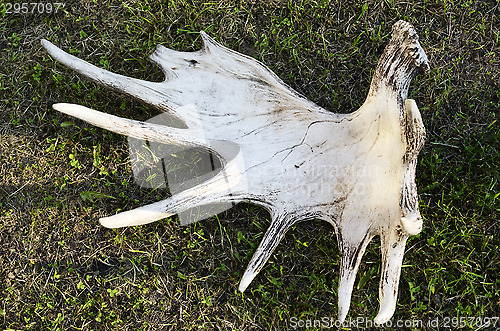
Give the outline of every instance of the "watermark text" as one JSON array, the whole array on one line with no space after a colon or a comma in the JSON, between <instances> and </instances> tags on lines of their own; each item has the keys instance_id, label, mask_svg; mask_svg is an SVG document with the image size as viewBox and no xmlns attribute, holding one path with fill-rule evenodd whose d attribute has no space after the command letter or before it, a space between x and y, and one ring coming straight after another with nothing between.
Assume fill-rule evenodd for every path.
<instances>
[{"instance_id":1,"label":"watermark text","mask_svg":"<svg viewBox=\"0 0 500 331\"><path fill-rule=\"evenodd\" d=\"M315 319L300 319L296 317L291 317L289 321L289 326L294 329L307 328L323 328L327 329L332 328L383 328L435 328L439 327L446 328L463 328L467 327L478 328L487 328L500 326L499 317L438 317L425 320L418 319L404 320L390 320L382 324L378 324L373 320L362 316L353 319L349 318L342 323L334 317L323 317Z\"/></svg>"}]
</instances>

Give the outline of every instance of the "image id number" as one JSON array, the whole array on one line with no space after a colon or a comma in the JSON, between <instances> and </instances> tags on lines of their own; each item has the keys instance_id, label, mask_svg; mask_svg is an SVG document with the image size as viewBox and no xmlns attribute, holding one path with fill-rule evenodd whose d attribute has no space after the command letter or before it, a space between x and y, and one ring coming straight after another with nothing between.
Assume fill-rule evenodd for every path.
<instances>
[{"instance_id":1,"label":"image id number","mask_svg":"<svg viewBox=\"0 0 500 331\"><path fill-rule=\"evenodd\" d=\"M63 3L46 3L39 2L35 3L5 3L5 14L34 14L36 13L41 14L46 14L57 13L60 8L65 6Z\"/></svg>"}]
</instances>

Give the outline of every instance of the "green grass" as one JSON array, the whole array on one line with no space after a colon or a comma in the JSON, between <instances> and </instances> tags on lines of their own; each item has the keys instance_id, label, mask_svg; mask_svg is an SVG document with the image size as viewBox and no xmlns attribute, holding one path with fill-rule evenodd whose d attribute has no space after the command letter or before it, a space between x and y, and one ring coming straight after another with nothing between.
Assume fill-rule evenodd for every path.
<instances>
[{"instance_id":1,"label":"green grass","mask_svg":"<svg viewBox=\"0 0 500 331\"><path fill-rule=\"evenodd\" d=\"M336 316L339 253L332 227L319 221L304 222L291 229L259 275L243 295L236 290L239 281L270 220L265 210L244 204L202 222L181 228L175 218L136 228L109 230L98 225L98 218L159 200L169 194L168 189L144 189L134 184L126 138L96 128L50 109L54 102L77 103L125 117L146 120L156 115L156 111L87 81L52 60L41 47L39 39L46 38L84 60L121 74L157 81L163 80L162 72L146 59L158 43L177 50L192 51L201 47L198 31L203 30L230 48L262 60L288 84L323 107L336 112L351 112L363 103L376 62L390 37L391 25L401 18L414 24L431 63L431 73L415 78L410 88L410 97L417 100L428 133L426 144L420 155L417 177L424 230L408 242L401 277L398 304L393 320L426 320L460 317L500 317L499 245L500 143L500 6L498 1L422 1L414 4L385 1L338 2L330 1L180 1L68 2L58 14L5 14L5 5L0 5L0 329L30 330L185 329L288 329L292 317L307 319ZM380 273L380 243L375 239L367 249L356 281L349 316L373 318L378 310L378 281Z\"/></svg>"}]
</instances>

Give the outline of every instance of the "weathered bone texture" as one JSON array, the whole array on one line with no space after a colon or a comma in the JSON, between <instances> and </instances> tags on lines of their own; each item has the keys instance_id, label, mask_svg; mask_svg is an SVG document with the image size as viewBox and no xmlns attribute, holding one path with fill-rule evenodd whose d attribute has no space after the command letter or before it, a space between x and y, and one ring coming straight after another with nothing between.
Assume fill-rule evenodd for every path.
<instances>
[{"instance_id":1,"label":"weathered bone texture","mask_svg":"<svg viewBox=\"0 0 500 331\"><path fill-rule=\"evenodd\" d=\"M179 52L159 46L149 58L161 67L166 77L164 82L150 82L119 75L97 67L64 52L46 40L41 43L54 59L98 83L136 98L173 115L184 122L187 128L183 129L125 119L73 104L54 104L52 108L102 128L131 137L162 143L198 147L215 154L221 161L222 169L216 176L199 185L156 203L100 219L101 225L111 228L147 224L197 206L213 203L246 201L266 208L271 213L271 223L246 270L239 286L243 292L261 269L288 229L298 222L313 219L325 220L333 225L340 246L341 256L338 296L339 320L344 321L349 309L351 293L360 261L367 245L374 236L379 235L381 239L382 266L379 291L380 309L374 322L385 323L394 313L404 249L408 237L420 233L422 226L415 181L417 156L424 142L425 130L415 101L407 98L408 85L419 70L428 71L427 58L419 43L417 34L411 24L399 20L393 27L392 39L384 51L374 73L367 99L357 111L349 114L335 114L321 108L291 89L262 63L224 47L202 32L203 48L197 52Z\"/></svg>"}]
</instances>

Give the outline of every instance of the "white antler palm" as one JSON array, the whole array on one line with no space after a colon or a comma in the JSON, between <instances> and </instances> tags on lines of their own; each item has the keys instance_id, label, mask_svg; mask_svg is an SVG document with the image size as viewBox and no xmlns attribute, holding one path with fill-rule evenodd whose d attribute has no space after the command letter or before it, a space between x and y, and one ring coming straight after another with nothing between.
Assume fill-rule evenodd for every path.
<instances>
[{"instance_id":1,"label":"white antler palm","mask_svg":"<svg viewBox=\"0 0 500 331\"><path fill-rule=\"evenodd\" d=\"M200 147L215 154L221 161L222 169L215 177L162 201L101 219L101 224L110 228L150 223L200 205L215 203L247 201L264 207L271 213L271 224L249 264L240 284L240 291L244 291L263 266L287 230L298 222L315 218L325 220L334 226L342 255L339 285L339 318L342 322L347 314L356 273L367 244L376 235L381 235L382 271L380 282L380 310L375 322L384 323L394 314L403 253L407 238L420 232L422 226L415 183L416 158L423 144L425 132L416 103L407 98L408 86L418 70L428 70L427 59L413 27L401 20L393 26L393 35L378 64L365 103L355 112L345 115L331 113L309 101L290 88L260 62L221 46L201 31L204 45L201 51L192 53L178 52L159 46L150 58L161 67L167 79L162 83L150 82L119 75L99 68L66 53L45 40L41 43L56 60L96 82L145 102L182 120L188 128L182 129L125 119L72 104L54 104L54 109L81 119L99 127L131 137L163 143Z\"/></svg>"}]
</instances>

